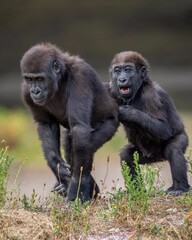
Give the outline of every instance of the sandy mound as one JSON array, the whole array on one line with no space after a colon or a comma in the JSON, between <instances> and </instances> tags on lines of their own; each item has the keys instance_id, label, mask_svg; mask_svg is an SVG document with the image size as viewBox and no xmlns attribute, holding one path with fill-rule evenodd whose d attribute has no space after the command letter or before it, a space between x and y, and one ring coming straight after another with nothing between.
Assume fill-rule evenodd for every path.
<instances>
[{"instance_id":1,"label":"sandy mound","mask_svg":"<svg viewBox=\"0 0 192 240\"><path fill-rule=\"evenodd\" d=\"M52 239L51 237L53 232L53 228L52 223L48 216L42 213L36 212L31 212L22 209L18 210L1 210L0 213L0 239L9 239L20 240L27 239L27 240L34 239L32 240L39 239Z\"/></svg>"}]
</instances>

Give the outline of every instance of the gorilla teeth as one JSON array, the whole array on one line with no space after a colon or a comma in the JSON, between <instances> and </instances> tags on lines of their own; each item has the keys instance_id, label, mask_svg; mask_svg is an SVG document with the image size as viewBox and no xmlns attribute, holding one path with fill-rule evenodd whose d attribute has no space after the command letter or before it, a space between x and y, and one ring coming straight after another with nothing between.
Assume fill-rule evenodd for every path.
<instances>
[{"instance_id":1,"label":"gorilla teeth","mask_svg":"<svg viewBox=\"0 0 192 240\"><path fill-rule=\"evenodd\" d=\"M121 93L125 94L129 93L130 89L127 87L122 87L124 88L120 88Z\"/></svg>"}]
</instances>

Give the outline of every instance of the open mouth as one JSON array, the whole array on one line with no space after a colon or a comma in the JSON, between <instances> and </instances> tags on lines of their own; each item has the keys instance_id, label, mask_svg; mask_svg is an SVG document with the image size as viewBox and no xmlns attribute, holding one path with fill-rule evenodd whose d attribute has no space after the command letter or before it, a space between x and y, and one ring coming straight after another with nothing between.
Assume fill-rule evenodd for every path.
<instances>
[{"instance_id":1,"label":"open mouth","mask_svg":"<svg viewBox=\"0 0 192 240\"><path fill-rule=\"evenodd\" d=\"M130 92L130 88L128 87L120 87L120 92L123 94L128 94Z\"/></svg>"}]
</instances>

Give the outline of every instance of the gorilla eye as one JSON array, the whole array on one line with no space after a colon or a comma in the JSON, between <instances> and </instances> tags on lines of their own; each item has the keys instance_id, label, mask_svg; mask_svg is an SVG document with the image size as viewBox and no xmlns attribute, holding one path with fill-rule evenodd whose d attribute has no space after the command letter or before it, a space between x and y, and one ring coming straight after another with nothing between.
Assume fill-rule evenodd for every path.
<instances>
[{"instance_id":1,"label":"gorilla eye","mask_svg":"<svg viewBox=\"0 0 192 240\"><path fill-rule=\"evenodd\" d=\"M25 81L28 83L32 83L33 79L29 77L25 77Z\"/></svg>"},{"instance_id":2,"label":"gorilla eye","mask_svg":"<svg viewBox=\"0 0 192 240\"><path fill-rule=\"evenodd\" d=\"M38 77L36 80L40 82L43 81L43 77Z\"/></svg>"},{"instance_id":3,"label":"gorilla eye","mask_svg":"<svg viewBox=\"0 0 192 240\"><path fill-rule=\"evenodd\" d=\"M57 75L60 71L61 69L61 68L60 64L56 61L53 63L53 69Z\"/></svg>"},{"instance_id":4,"label":"gorilla eye","mask_svg":"<svg viewBox=\"0 0 192 240\"><path fill-rule=\"evenodd\" d=\"M126 67L125 70L125 72L131 72L132 69L130 67Z\"/></svg>"},{"instance_id":5,"label":"gorilla eye","mask_svg":"<svg viewBox=\"0 0 192 240\"><path fill-rule=\"evenodd\" d=\"M114 68L114 72L118 74L119 72L120 74L120 70L121 71L119 67L115 67L117 68Z\"/></svg>"}]
</instances>

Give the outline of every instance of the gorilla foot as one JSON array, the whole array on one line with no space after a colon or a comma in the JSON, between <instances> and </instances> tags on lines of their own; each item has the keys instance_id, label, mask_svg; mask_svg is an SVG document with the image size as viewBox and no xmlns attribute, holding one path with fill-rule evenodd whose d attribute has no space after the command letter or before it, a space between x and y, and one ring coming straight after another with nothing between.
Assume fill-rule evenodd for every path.
<instances>
[{"instance_id":1,"label":"gorilla foot","mask_svg":"<svg viewBox=\"0 0 192 240\"><path fill-rule=\"evenodd\" d=\"M186 185L176 186L178 187L172 186L165 191L167 193L165 194L174 195L176 196L186 192L190 191L191 189L189 184L184 184Z\"/></svg>"},{"instance_id":2,"label":"gorilla foot","mask_svg":"<svg viewBox=\"0 0 192 240\"><path fill-rule=\"evenodd\" d=\"M89 201L96 198L99 192L99 188L95 181L91 175L82 175L81 180L79 183L80 179L76 177L72 177L67 193L68 202L69 201L73 201L77 198L79 198L81 201L83 203L87 201Z\"/></svg>"}]
</instances>

